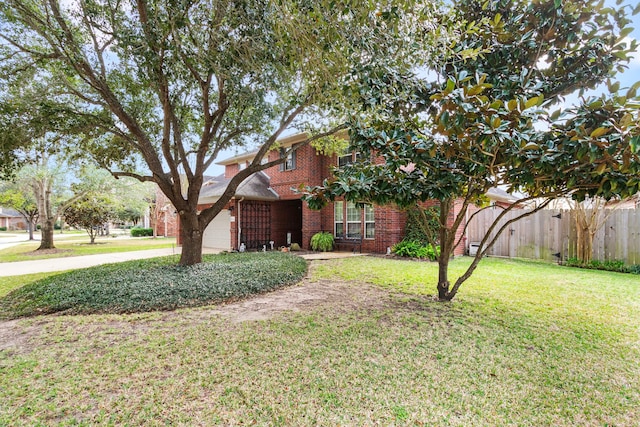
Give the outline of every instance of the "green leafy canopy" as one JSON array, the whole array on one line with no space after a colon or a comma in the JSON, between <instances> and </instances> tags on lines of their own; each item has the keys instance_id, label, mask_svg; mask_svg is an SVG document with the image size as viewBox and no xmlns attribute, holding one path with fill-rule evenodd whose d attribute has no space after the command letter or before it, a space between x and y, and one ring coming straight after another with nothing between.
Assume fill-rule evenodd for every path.
<instances>
[{"instance_id":1,"label":"green leafy canopy","mask_svg":"<svg viewBox=\"0 0 640 427\"><path fill-rule=\"evenodd\" d=\"M306 197L311 207L317 208L336 198L409 207L428 200L437 200L441 203L440 236L443 270L456 245L455 232L465 219L460 215L448 218L455 200L462 200L462 213L471 204L481 201L490 188L500 185L528 194L528 199L569 195L580 200L586 196L627 197L640 191L640 131L636 85L624 95L616 93L585 99L577 106L553 113L548 110L566 94L591 88L608 81L628 63L630 54L637 49L637 43L623 40L629 32L628 5L612 8L595 1L570 2L501 0L483 2L460 0L454 2L446 13L465 24L460 36L431 68L426 79L415 73L372 73L362 91L361 111L350 122L350 148L361 153L361 161L339 169L335 178L327 179L322 186L310 189ZM445 273L440 277L441 299L454 297L461 280L451 290ZM462 282L476 267L473 263ZM616 91L620 85L610 84Z\"/></svg>"},{"instance_id":2,"label":"green leafy canopy","mask_svg":"<svg viewBox=\"0 0 640 427\"><path fill-rule=\"evenodd\" d=\"M365 65L393 63L402 70L427 57L415 52L437 52L435 40L447 35L447 28L428 31L435 4L422 5L412 1L381 2L288 0L284 1L176 0L91 0L59 1L6 0L0 4L0 79L14 86L26 70L36 70L35 77L48 83L46 93L56 117L62 117L60 133L73 136L80 151L117 176L133 176L141 181L155 181L179 213L184 236L181 263L192 264L201 261L201 232L234 195L241 182L254 173L279 164L280 159L263 164L262 160L285 130L294 129L308 132L307 144L344 128L344 112L352 110L359 77L352 72ZM210 209L196 209L204 174L221 150L231 148L258 148L254 161L232 179L222 197ZM408 39L425 42L407 43Z\"/></svg>"}]
</instances>

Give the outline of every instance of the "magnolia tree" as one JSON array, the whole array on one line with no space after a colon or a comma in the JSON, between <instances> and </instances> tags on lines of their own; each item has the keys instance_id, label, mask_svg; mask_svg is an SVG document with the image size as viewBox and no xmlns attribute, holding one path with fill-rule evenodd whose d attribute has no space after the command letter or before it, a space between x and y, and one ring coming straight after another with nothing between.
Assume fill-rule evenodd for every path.
<instances>
[{"instance_id":1,"label":"magnolia tree","mask_svg":"<svg viewBox=\"0 0 640 427\"><path fill-rule=\"evenodd\" d=\"M439 300L451 300L502 231L515 221L545 207L551 199L567 195L576 199L597 196L607 199L632 195L640 190L640 135L637 100L634 87L625 95L615 94L594 99L582 99L578 106L549 113L549 109L565 95L579 89L591 88L614 77L616 70L622 69L637 46L623 39L629 32L626 6L608 9L596 1L574 2L533 2L504 0L482 3L469 0L457 0L451 6L450 15L467 24L452 52L436 62L427 77L372 74L363 90L363 110L350 124L350 148L360 152L362 161L336 170L336 177L325 181L323 186L310 189L306 197L311 207L318 208L337 197L359 202L392 203L407 208L429 200L439 201L439 230L436 243L440 245L438 289ZM472 204L482 204L488 189L501 185L528 195L507 207L489 227L471 264L453 283L448 276L449 261L457 244L456 231L464 224L467 208ZM522 214L505 222L505 215L531 199L544 199L534 210L521 210ZM462 207L453 211L456 200Z\"/></svg>"},{"instance_id":2,"label":"magnolia tree","mask_svg":"<svg viewBox=\"0 0 640 427\"><path fill-rule=\"evenodd\" d=\"M57 103L56 116L65 117L83 152L117 177L127 176L156 183L176 209L180 219L183 245L180 264L193 264L202 261L202 231L234 195L240 183L250 175L283 162L286 157L263 164L262 160L285 130L294 128L308 132L308 138L292 150L344 128L341 112L350 110L351 91L343 89L359 80L352 70L363 64L392 62L397 66L428 58L424 51L435 51L433 39L446 41L444 30L428 31L430 10L416 7L414 2L394 1L388 3L284 0L277 2L268 1L190 0L179 2L163 0L7 0L0 3L0 64L8 82L22 70L38 66L40 78L50 82L49 99ZM233 177L217 202L200 212L197 206L204 173L222 149L247 146L258 147L254 162Z\"/></svg>"}]
</instances>

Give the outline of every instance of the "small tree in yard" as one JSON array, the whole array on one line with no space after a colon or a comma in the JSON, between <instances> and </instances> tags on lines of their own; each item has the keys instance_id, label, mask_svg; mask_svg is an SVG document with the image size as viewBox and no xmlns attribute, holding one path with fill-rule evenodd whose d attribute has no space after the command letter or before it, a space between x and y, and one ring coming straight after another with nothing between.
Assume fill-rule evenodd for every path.
<instances>
[{"instance_id":1,"label":"small tree in yard","mask_svg":"<svg viewBox=\"0 0 640 427\"><path fill-rule=\"evenodd\" d=\"M65 218L67 223L77 228L85 230L89 234L91 244L95 244L95 239L102 228L110 221L115 218L115 205L113 200L107 196L92 194L88 194L70 204L64 211Z\"/></svg>"},{"instance_id":2,"label":"small tree in yard","mask_svg":"<svg viewBox=\"0 0 640 427\"><path fill-rule=\"evenodd\" d=\"M24 166L18 173L21 180L27 184L31 193L35 198L40 226L41 236L39 250L54 249L54 225L67 205L82 195L71 191L64 183L66 170L46 155L40 155L35 163Z\"/></svg>"},{"instance_id":3,"label":"small tree in yard","mask_svg":"<svg viewBox=\"0 0 640 427\"><path fill-rule=\"evenodd\" d=\"M625 12L629 7L606 8L599 2L535 2L502 0L480 3L470 0L453 1L449 14L468 24L452 54L444 56L432 69L433 82L427 82L415 76L373 75L362 89L364 109L350 124L350 145L365 160L339 169L336 177L309 191L307 198L311 207L317 208L339 196L351 200L411 207L428 200L439 201L439 275L437 287L439 300L452 300L501 232L513 222L545 207L552 199L567 195L577 200L597 196L606 199L633 195L640 190L640 135L637 98L633 87L625 96L616 94L595 99L583 99L579 106L548 114L547 109L565 95L579 89L591 88L611 78L617 69L622 69L637 46L636 42L627 43L624 38L630 31ZM455 232L463 225L468 205L482 203L488 189L505 184L509 191L520 191L529 195L506 208L489 227L474 259L466 271L452 283L448 276L449 259L458 243ZM507 221L501 221L507 213L535 198L545 199L537 207ZM453 214L456 200L462 205L459 213ZM619 84L609 84L617 92ZM370 162L377 157L385 162Z\"/></svg>"},{"instance_id":4,"label":"small tree in yard","mask_svg":"<svg viewBox=\"0 0 640 427\"><path fill-rule=\"evenodd\" d=\"M611 207L607 207L607 200L601 197L588 197L581 201L575 200L570 201L571 210L575 221L576 229L576 258L584 264L588 264L592 259L593 253L593 242L596 234L604 225L613 212L615 212L615 206Z\"/></svg>"},{"instance_id":5,"label":"small tree in yard","mask_svg":"<svg viewBox=\"0 0 640 427\"><path fill-rule=\"evenodd\" d=\"M38 208L34 197L32 193L29 189L25 189L23 182L5 182L0 184L0 205L12 208L19 212L23 216L27 223L29 236L29 240L34 240L33 233L38 220Z\"/></svg>"}]
</instances>

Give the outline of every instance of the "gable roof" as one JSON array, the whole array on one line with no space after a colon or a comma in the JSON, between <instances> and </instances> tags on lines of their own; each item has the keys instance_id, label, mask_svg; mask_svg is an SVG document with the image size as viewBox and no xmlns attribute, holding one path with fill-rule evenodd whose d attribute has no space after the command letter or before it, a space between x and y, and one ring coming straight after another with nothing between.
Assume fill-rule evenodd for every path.
<instances>
[{"instance_id":1,"label":"gable roof","mask_svg":"<svg viewBox=\"0 0 640 427\"><path fill-rule=\"evenodd\" d=\"M248 178L240 184L235 194L235 198L244 198L252 200L272 201L280 199L278 194L270 187L270 178L262 172L257 172ZM226 178L223 174L206 181L203 185L200 192L199 199L199 204L211 203L215 202L224 192L232 178Z\"/></svg>"},{"instance_id":2,"label":"gable roof","mask_svg":"<svg viewBox=\"0 0 640 427\"><path fill-rule=\"evenodd\" d=\"M13 209L0 206L0 217L5 218L14 218L19 217L17 218L22 218L22 215L17 211Z\"/></svg>"}]
</instances>

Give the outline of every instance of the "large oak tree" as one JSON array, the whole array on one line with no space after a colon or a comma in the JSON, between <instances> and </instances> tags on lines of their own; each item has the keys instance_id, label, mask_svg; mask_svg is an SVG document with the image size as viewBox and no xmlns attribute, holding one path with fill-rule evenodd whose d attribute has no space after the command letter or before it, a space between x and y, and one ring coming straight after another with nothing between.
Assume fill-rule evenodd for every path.
<instances>
[{"instance_id":1,"label":"large oak tree","mask_svg":"<svg viewBox=\"0 0 640 427\"><path fill-rule=\"evenodd\" d=\"M424 52L425 39L442 36L441 31L428 32L422 24L429 22L429 8L416 9L411 2L372 3L355 1L267 0L4 0L0 5L0 49L3 53L0 62L7 80L24 68L38 68L37 78L48 81L50 99L58 104L57 114L65 117L83 151L116 176L127 176L156 183L177 209L182 229L182 265L201 262L203 230L233 196L239 184L254 173L282 162L260 163L281 134L290 127L310 132L306 144L344 128L340 115L349 108L349 95L356 92L343 89L359 80L351 71L364 63L393 62L395 67L425 56L409 54L418 47ZM213 206L198 212L197 203L205 172L221 150L254 145L259 149L254 162L232 179L224 193ZM423 43L411 44L407 34L422 39ZM415 15L416 19L397 19L401 16Z\"/></svg>"}]
</instances>

